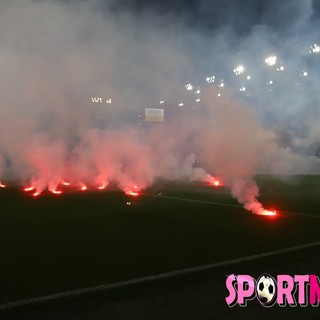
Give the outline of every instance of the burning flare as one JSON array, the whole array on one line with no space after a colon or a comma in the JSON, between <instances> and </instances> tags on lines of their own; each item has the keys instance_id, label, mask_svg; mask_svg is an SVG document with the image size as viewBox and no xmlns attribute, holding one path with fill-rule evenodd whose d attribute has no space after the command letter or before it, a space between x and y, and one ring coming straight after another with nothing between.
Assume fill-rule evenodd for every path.
<instances>
[{"instance_id":1,"label":"burning flare","mask_svg":"<svg viewBox=\"0 0 320 320\"><path fill-rule=\"evenodd\" d=\"M273 210L268 210L264 209L261 214L260 212L259 214L267 216L275 216L277 213L277 211Z\"/></svg>"},{"instance_id":2,"label":"burning flare","mask_svg":"<svg viewBox=\"0 0 320 320\"><path fill-rule=\"evenodd\" d=\"M33 186L29 186L31 187L25 187L24 190L25 191L27 192L35 190L35 187Z\"/></svg>"},{"instance_id":3,"label":"burning flare","mask_svg":"<svg viewBox=\"0 0 320 320\"><path fill-rule=\"evenodd\" d=\"M213 176L209 174L206 176L204 181L208 183L213 186L218 187L222 186L223 185L220 179Z\"/></svg>"},{"instance_id":4,"label":"burning flare","mask_svg":"<svg viewBox=\"0 0 320 320\"><path fill-rule=\"evenodd\" d=\"M139 195L138 190L138 186L136 185L134 185L133 188L128 187L124 189L125 194L131 196L137 196Z\"/></svg>"},{"instance_id":5,"label":"burning flare","mask_svg":"<svg viewBox=\"0 0 320 320\"><path fill-rule=\"evenodd\" d=\"M2 183L1 182L0 180L0 188L5 188L7 186Z\"/></svg>"},{"instance_id":6,"label":"burning flare","mask_svg":"<svg viewBox=\"0 0 320 320\"><path fill-rule=\"evenodd\" d=\"M61 194L62 194L62 191L61 190L53 189L49 191L53 193L54 194L58 194L56 195Z\"/></svg>"},{"instance_id":7,"label":"burning flare","mask_svg":"<svg viewBox=\"0 0 320 320\"><path fill-rule=\"evenodd\" d=\"M106 189L106 187L110 184L108 182L104 182L96 188L100 189L98 190L102 190Z\"/></svg>"},{"instance_id":8,"label":"burning flare","mask_svg":"<svg viewBox=\"0 0 320 320\"><path fill-rule=\"evenodd\" d=\"M88 189L87 185L83 184L85 183L80 183L80 190L82 191L86 191Z\"/></svg>"}]
</instances>

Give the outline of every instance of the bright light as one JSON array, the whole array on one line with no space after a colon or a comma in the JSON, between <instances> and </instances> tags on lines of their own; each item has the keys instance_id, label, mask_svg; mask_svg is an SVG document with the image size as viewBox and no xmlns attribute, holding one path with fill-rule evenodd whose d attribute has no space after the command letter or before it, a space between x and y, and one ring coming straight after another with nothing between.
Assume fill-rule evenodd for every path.
<instances>
[{"instance_id":1,"label":"bright light","mask_svg":"<svg viewBox=\"0 0 320 320\"><path fill-rule=\"evenodd\" d=\"M276 64L277 58L276 56L270 56L265 59L265 63L270 66L272 66Z\"/></svg>"},{"instance_id":2,"label":"bright light","mask_svg":"<svg viewBox=\"0 0 320 320\"><path fill-rule=\"evenodd\" d=\"M246 79L249 80L251 80L251 76L249 74Z\"/></svg>"},{"instance_id":3,"label":"bright light","mask_svg":"<svg viewBox=\"0 0 320 320\"><path fill-rule=\"evenodd\" d=\"M2 183L1 182L0 180L0 188L5 188L7 186Z\"/></svg>"},{"instance_id":4,"label":"bright light","mask_svg":"<svg viewBox=\"0 0 320 320\"><path fill-rule=\"evenodd\" d=\"M234 69L233 70L236 75L239 75L243 73L244 71L244 66L240 65L238 66Z\"/></svg>"},{"instance_id":5,"label":"bright light","mask_svg":"<svg viewBox=\"0 0 320 320\"><path fill-rule=\"evenodd\" d=\"M273 80L271 80L267 82L268 85L272 85L273 84Z\"/></svg>"},{"instance_id":6,"label":"bright light","mask_svg":"<svg viewBox=\"0 0 320 320\"><path fill-rule=\"evenodd\" d=\"M94 103L102 103L103 101L104 100L100 97L91 97L91 102Z\"/></svg>"},{"instance_id":7,"label":"bright light","mask_svg":"<svg viewBox=\"0 0 320 320\"><path fill-rule=\"evenodd\" d=\"M182 107L184 105L183 102L184 101L179 101L179 105L178 103L179 107Z\"/></svg>"},{"instance_id":8,"label":"bright light","mask_svg":"<svg viewBox=\"0 0 320 320\"><path fill-rule=\"evenodd\" d=\"M189 83L185 85L185 88L189 91L193 90L193 85L192 87L191 83Z\"/></svg>"},{"instance_id":9,"label":"bright light","mask_svg":"<svg viewBox=\"0 0 320 320\"><path fill-rule=\"evenodd\" d=\"M135 197L139 195L139 193L135 191L128 189L126 189L125 192L126 195L133 196Z\"/></svg>"},{"instance_id":10,"label":"bright light","mask_svg":"<svg viewBox=\"0 0 320 320\"><path fill-rule=\"evenodd\" d=\"M284 66L279 66L281 67L276 68L277 71L284 71Z\"/></svg>"},{"instance_id":11,"label":"bright light","mask_svg":"<svg viewBox=\"0 0 320 320\"><path fill-rule=\"evenodd\" d=\"M313 44L313 46L310 46L309 53L316 53L314 54L320 53L320 46L316 44Z\"/></svg>"},{"instance_id":12,"label":"bright light","mask_svg":"<svg viewBox=\"0 0 320 320\"><path fill-rule=\"evenodd\" d=\"M242 92L247 90L246 89L244 86L243 86L238 90Z\"/></svg>"},{"instance_id":13,"label":"bright light","mask_svg":"<svg viewBox=\"0 0 320 320\"><path fill-rule=\"evenodd\" d=\"M218 179L213 176L212 176L208 174L205 178L204 181L208 183L213 186L217 187L222 186L222 183L220 179L218 177Z\"/></svg>"},{"instance_id":14,"label":"bright light","mask_svg":"<svg viewBox=\"0 0 320 320\"><path fill-rule=\"evenodd\" d=\"M110 98L109 97L106 101L107 104L111 104L112 103L112 99Z\"/></svg>"},{"instance_id":15,"label":"bright light","mask_svg":"<svg viewBox=\"0 0 320 320\"><path fill-rule=\"evenodd\" d=\"M272 210L263 210L263 213L262 211L261 215L270 216L274 216L278 213L274 210L270 211Z\"/></svg>"},{"instance_id":16,"label":"bright light","mask_svg":"<svg viewBox=\"0 0 320 320\"><path fill-rule=\"evenodd\" d=\"M304 71L299 75L305 77L309 74L308 73L307 71Z\"/></svg>"},{"instance_id":17,"label":"bright light","mask_svg":"<svg viewBox=\"0 0 320 320\"><path fill-rule=\"evenodd\" d=\"M84 183L80 183L80 190L82 191L86 191L88 189L86 185Z\"/></svg>"},{"instance_id":18,"label":"bright light","mask_svg":"<svg viewBox=\"0 0 320 320\"><path fill-rule=\"evenodd\" d=\"M61 194L62 194L62 191L60 190L52 189L54 190L49 190L54 194L58 194L56 195Z\"/></svg>"},{"instance_id":19,"label":"bright light","mask_svg":"<svg viewBox=\"0 0 320 320\"><path fill-rule=\"evenodd\" d=\"M33 190L36 188L33 186L28 187L24 188L24 191L28 192Z\"/></svg>"},{"instance_id":20,"label":"bright light","mask_svg":"<svg viewBox=\"0 0 320 320\"><path fill-rule=\"evenodd\" d=\"M124 193L127 195L136 197L137 196L139 195L138 190L139 189L137 185L133 185L132 189L131 187L127 187L124 189Z\"/></svg>"},{"instance_id":21,"label":"bright light","mask_svg":"<svg viewBox=\"0 0 320 320\"><path fill-rule=\"evenodd\" d=\"M215 79L215 76L208 76L210 77L206 77L206 81L210 84L214 83Z\"/></svg>"},{"instance_id":22,"label":"bright light","mask_svg":"<svg viewBox=\"0 0 320 320\"><path fill-rule=\"evenodd\" d=\"M222 80L218 87L223 88L225 84L224 83Z\"/></svg>"},{"instance_id":23,"label":"bright light","mask_svg":"<svg viewBox=\"0 0 320 320\"><path fill-rule=\"evenodd\" d=\"M70 186L70 183L65 181L64 181L61 183L65 186Z\"/></svg>"},{"instance_id":24,"label":"bright light","mask_svg":"<svg viewBox=\"0 0 320 320\"><path fill-rule=\"evenodd\" d=\"M218 93L217 96L220 97L221 97L221 93Z\"/></svg>"},{"instance_id":25,"label":"bright light","mask_svg":"<svg viewBox=\"0 0 320 320\"><path fill-rule=\"evenodd\" d=\"M98 187L99 190L103 190L107 188L105 187L107 187L109 183L108 182L104 182L99 186Z\"/></svg>"},{"instance_id":26,"label":"bright light","mask_svg":"<svg viewBox=\"0 0 320 320\"><path fill-rule=\"evenodd\" d=\"M194 101L199 102L201 101L200 98L198 98Z\"/></svg>"},{"instance_id":27,"label":"bright light","mask_svg":"<svg viewBox=\"0 0 320 320\"><path fill-rule=\"evenodd\" d=\"M165 100L160 100L160 104L164 104Z\"/></svg>"},{"instance_id":28,"label":"bright light","mask_svg":"<svg viewBox=\"0 0 320 320\"><path fill-rule=\"evenodd\" d=\"M199 86L195 92L196 94L200 94L201 92L201 88L200 90Z\"/></svg>"}]
</instances>

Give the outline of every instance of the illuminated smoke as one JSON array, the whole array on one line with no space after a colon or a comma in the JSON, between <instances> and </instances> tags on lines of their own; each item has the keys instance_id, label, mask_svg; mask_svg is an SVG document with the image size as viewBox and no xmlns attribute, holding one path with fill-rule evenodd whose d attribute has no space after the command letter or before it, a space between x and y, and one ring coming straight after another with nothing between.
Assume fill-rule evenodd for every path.
<instances>
[{"instance_id":1,"label":"illuminated smoke","mask_svg":"<svg viewBox=\"0 0 320 320\"><path fill-rule=\"evenodd\" d=\"M4 161L1 155L0 156L0 188L5 188L6 186L5 184L1 182L3 168L4 166Z\"/></svg>"},{"instance_id":2,"label":"illuminated smoke","mask_svg":"<svg viewBox=\"0 0 320 320\"><path fill-rule=\"evenodd\" d=\"M80 183L80 190L82 191L86 191L88 188L86 184L82 183Z\"/></svg>"},{"instance_id":3,"label":"illuminated smoke","mask_svg":"<svg viewBox=\"0 0 320 320\"><path fill-rule=\"evenodd\" d=\"M28 183L25 190L36 196L47 191L58 194L67 185L78 190L97 189L104 190L109 183L132 195L141 192L160 178L174 180L199 181L229 187L232 194L246 209L256 213L265 212L258 200L258 187L252 179L259 172L280 174L313 173L319 171L319 161L316 153L319 142L318 77L296 52L304 47L304 30L311 30L312 2L293 1L290 5L274 1L264 17L268 21L286 14L289 5L292 15L286 19L276 19L287 31L287 42L271 25L261 24L250 27L246 36L237 37L229 27L232 16L208 38L207 33L191 29L182 23L149 13L138 17L126 11L108 10L108 6L116 2L105 2L105 10L98 10L102 2L64 1L5 0L0 3L1 70L0 151L6 160L6 167L0 157L0 178L8 177ZM144 109L160 102L165 111L164 123L150 123L143 121ZM210 1L203 1L199 6L205 13L215 9ZM318 46L313 42L305 47L315 59ZM240 10L225 10L236 19ZM204 85L199 90L196 78L203 79ZM221 76L222 68L226 70L227 77ZM251 19L240 19L241 24ZM194 104L189 107L190 96ZM230 91L236 86L236 93ZM283 48L277 45L284 42Z\"/></svg>"},{"instance_id":4,"label":"illuminated smoke","mask_svg":"<svg viewBox=\"0 0 320 320\"><path fill-rule=\"evenodd\" d=\"M252 180L247 181L243 180L236 180L233 184L231 190L232 195L242 204L243 204L245 209L252 212L256 214L261 214L265 211L262 205L257 199L257 198L259 194L259 189L256 183Z\"/></svg>"}]
</instances>

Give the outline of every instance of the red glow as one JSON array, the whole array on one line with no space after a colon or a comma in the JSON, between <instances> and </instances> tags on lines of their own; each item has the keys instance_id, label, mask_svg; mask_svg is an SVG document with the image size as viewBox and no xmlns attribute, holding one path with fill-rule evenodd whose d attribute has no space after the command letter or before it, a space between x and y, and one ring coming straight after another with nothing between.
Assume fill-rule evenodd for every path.
<instances>
[{"instance_id":1,"label":"red glow","mask_svg":"<svg viewBox=\"0 0 320 320\"><path fill-rule=\"evenodd\" d=\"M32 195L35 197L39 196L41 193L42 192L36 192Z\"/></svg>"},{"instance_id":2,"label":"red glow","mask_svg":"<svg viewBox=\"0 0 320 320\"><path fill-rule=\"evenodd\" d=\"M24 192L25 190L26 192L34 190L36 188L33 186L28 187L24 188Z\"/></svg>"},{"instance_id":3,"label":"red glow","mask_svg":"<svg viewBox=\"0 0 320 320\"><path fill-rule=\"evenodd\" d=\"M125 194L131 196L135 196L135 197L139 195L139 193L131 190L125 190Z\"/></svg>"},{"instance_id":4,"label":"red glow","mask_svg":"<svg viewBox=\"0 0 320 320\"><path fill-rule=\"evenodd\" d=\"M99 186L98 187L99 190L103 190L109 185L107 184L109 183L105 182L103 183Z\"/></svg>"},{"instance_id":5,"label":"red glow","mask_svg":"<svg viewBox=\"0 0 320 320\"><path fill-rule=\"evenodd\" d=\"M5 185L4 184L0 182L0 188L5 188L7 186Z\"/></svg>"},{"instance_id":6,"label":"red glow","mask_svg":"<svg viewBox=\"0 0 320 320\"><path fill-rule=\"evenodd\" d=\"M264 211L260 214L267 216L274 216L278 213L277 212L276 210L262 210Z\"/></svg>"},{"instance_id":7,"label":"red glow","mask_svg":"<svg viewBox=\"0 0 320 320\"><path fill-rule=\"evenodd\" d=\"M70 183L65 181L64 181L61 183L65 186L70 186Z\"/></svg>"},{"instance_id":8,"label":"red glow","mask_svg":"<svg viewBox=\"0 0 320 320\"><path fill-rule=\"evenodd\" d=\"M208 175L205 179L204 181L215 187L219 187L223 185L222 181L218 178L213 177L215 176Z\"/></svg>"},{"instance_id":9,"label":"red glow","mask_svg":"<svg viewBox=\"0 0 320 320\"><path fill-rule=\"evenodd\" d=\"M222 180L219 180L215 178L213 179L215 180L210 181L210 184L214 186L215 187L219 187L223 185L221 181Z\"/></svg>"},{"instance_id":10,"label":"red glow","mask_svg":"<svg viewBox=\"0 0 320 320\"><path fill-rule=\"evenodd\" d=\"M137 192L135 192L131 190L127 191L126 190L126 195L136 197L140 194Z\"/></svg>"},{"instance_id":11,"label":"red glow","mask_svg":"<svg viewBox=\"0 0 320 320\"><path fill-rule=\"evenodd\" d=\"M81 191L85 191L89 188L83 183L81 183L80 185Z\"/></svg>"},{"instance_id":12,"label":"red glow","mask_svg":"<svg viewBox=\"0 0 320 320\"><path fill-rule=\"evenodd\" d=\"M139 192L139 187L136 185L131 185L129 186L125 188L124 187L124 192L126 195L133 196L135 197L139 195L138 190Z\"/></svg>"},{"instance_id":13,"label":"red glow","mask_svg":"<svg viewBox=\"0 0 320 320\"><path fill-rule=\"evenodd\" d=\"M56 195L61 194L63 193L61 192L63 191L54 189L50 191L54 194L58 194Z\"/></svg>"}]
</instances>

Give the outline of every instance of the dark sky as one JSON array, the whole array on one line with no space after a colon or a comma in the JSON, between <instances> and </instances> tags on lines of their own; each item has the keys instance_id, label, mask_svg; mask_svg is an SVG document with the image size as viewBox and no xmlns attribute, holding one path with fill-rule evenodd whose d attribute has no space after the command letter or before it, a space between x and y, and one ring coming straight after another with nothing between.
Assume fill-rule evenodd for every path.
<instances>
[{"instance_id":1,"label":"dark sky","mask_svg":"<svg viewBox=\"0 0 320 320\"><path fill-rule=\"evenodd\" d=\"M117 0L115 6L121 10L129 10L141 15L141 12L151 12L159 15L168 16L174 19L182 20L192 27L209 31L216 30L222 27L228 27L240 34L248 32L256 25L265 25L277 31L288 33L293 29L306 27L306 22L315 22L319 16L320 1L304 0L288 0L286 1L272 0L265 1L251 0L164 0L160 1L154 0Z\"/></svg>"}]
</instances>

